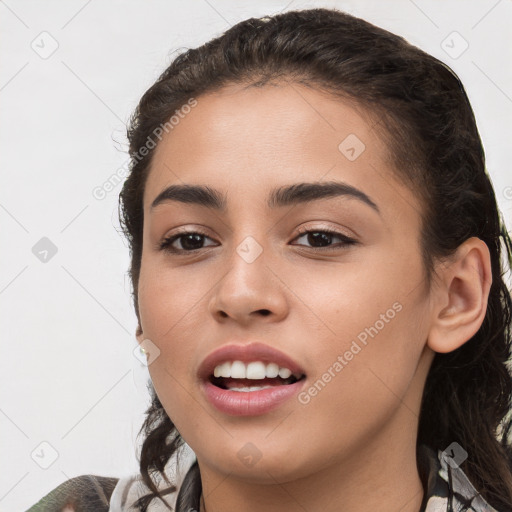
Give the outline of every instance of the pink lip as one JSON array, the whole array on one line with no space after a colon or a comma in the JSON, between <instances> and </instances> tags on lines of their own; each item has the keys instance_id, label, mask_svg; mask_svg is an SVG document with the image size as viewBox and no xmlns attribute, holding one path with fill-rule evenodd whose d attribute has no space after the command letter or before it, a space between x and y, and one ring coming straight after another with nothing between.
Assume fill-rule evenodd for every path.
<instances>
[{"instance_id":1,"label":"pink lip","mask_svg":"<svg viewBox=\"0 0 512 512\"><path fill-rule=\"evenodd\" d=\"M200 379L202 389L208 401L216 408L223 413L236 416L246 416L263 414L276 408L289 398L298 393L305 383L305 377L292 384L284 384L257 391L248 392L234 391L218 387L213 384L209 380L213 373L216 366L227 361L241 361L245 363L253 361L260 361L264 363L275 363L281 367L288 368L295 375L305 375L303 368L290 357L268 345L256 342L244 345L226 345L210 353L202 362L198 370L198 375Z\"/></svg>"},{"instance_id":2,"label":"pink lip","mask_svg":"<svg viewBox=\"0 0 512 512\"><path fill-rule=\"evenodd\" d=\"M244 345L236 345L234 344L226 345L210 353L201 363L198 370L198 376L202 381L206 381L213 373L216 366L227 361L233 361L237 360L246 363L253 361L260 361L264 363L275 363L282 367L290 369L292 373L301 375L305 373L301 366L288 356L274 348L268 345L261 343L256 342Z\"/></svg>"},{"instance_id":3,"label":"pink lip","mask_svg":"<svg viewBox=\"0 0 512 512\"><path fill-rule=\"evenodd\" d=\"M240 392L222 389L207 381L202 384L203 390L210 403L223 413L235 416L250 416L263 414L275 409L285 401L298 393L305 383L305 379L302 379L292 384L284 385L280 385L258 391L246 392Z\"/></svg>"}]
</instances>

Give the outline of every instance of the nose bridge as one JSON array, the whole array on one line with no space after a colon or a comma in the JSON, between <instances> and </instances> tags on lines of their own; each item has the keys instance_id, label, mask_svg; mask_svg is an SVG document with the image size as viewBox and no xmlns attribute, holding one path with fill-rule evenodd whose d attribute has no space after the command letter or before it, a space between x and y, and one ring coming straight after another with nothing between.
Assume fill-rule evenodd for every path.
<instances>
[{"instance_id":1,"label":"nose bridge","mask_svg":"<svg viewBox=\"0 0 512 512\"><path fill-rule=\"evenodd\" d=\"M245 207L243 201L237 205L238 216L236 221L232 224L231 241L229 248L230 252L227 258L231 276L250 283L251 279L270 271L264 266L270 263L271 258L269 241L268 240L268 227L264 221L263 215L256 219L254 213L256 211L254 206L245 201Z\"/></svg>"},{"instance_id":2,"label":"nose bridge","mask_svg":"<svg viewBox=\"0 0 512 512\"><path fill-rule=\"evenodd\" d=\"M247 235L239 242L234 244L228 259L228 272L223 278L221 282L223 286L223 292L230 294L233 298L238 297L238 301L243 300L256 301L256 297L260 296L265 288L270 284L268 276L269 271L266 265L269 258L268 251L268 244L264 243L260 236L261 243L252 235ZM262 302L261 307L265 307ZM256 307L255 301L253 306Z\"/></svg>"},{"instance_id":3,"label":"nose bridge","mask_svg":"<svg viewBox=\"0 0 512 512\"><path fill-rule=\"evenodd\" d=\"M270 269L270 250L269 245L262 238L265 234L257 235L260 240L253 235L245 235L240 242L234 244L228 257L226 263L227 268L214 290L210 305L210 312L218 317L230 317L239 321L248 320L252 313L260 312L267 316L271 313L274 318L282 318L286 313L287 302L283 288Z\"/></svg>"}]
</instances>

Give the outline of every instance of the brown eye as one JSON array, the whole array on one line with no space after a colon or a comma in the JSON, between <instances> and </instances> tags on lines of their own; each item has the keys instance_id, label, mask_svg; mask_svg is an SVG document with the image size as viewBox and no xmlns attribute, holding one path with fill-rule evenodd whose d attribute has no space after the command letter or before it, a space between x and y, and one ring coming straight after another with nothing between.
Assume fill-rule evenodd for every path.
<instances>
[{"instance_id":1,"label":"brown eye","mask_svg":"<svg viewBox=\"0 0 512 512\"><path fill-rule=\"evenodd\" d=\"M357 241L342 234L331 230L321 229L323 230L308 230L302 231L300 235L295 240L305 237L307 243L311 244L311 248L320 250L327 249L336 249L355 244L357 243ZM334 239L342 240L335 245L331 245Z\"/></svg>"},{"instance_id":2,"label":"brown eye","mask_svg":"<svg viewBox=\"0 0 512 512\"><path fill-rule=\"evenodd\" d=\"M211 239L206 235L202 233L193 231L183 232L166 238L160 243L159 248L172 253L192 252L203 248L204 239ZM176 242L182 247L176 247L175 241Z\"/></svg>"}]
</instances>

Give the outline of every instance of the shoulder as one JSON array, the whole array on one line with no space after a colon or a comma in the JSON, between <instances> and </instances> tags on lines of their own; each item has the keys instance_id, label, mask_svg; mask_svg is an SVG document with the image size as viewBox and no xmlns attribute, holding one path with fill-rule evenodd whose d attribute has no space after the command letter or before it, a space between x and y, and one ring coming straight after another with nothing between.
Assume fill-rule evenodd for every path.
<instances>
[{"instance_id":1,"label":"shoulder","mask_svg":"<svg viewBox=\"0 0 512 512\"><path fill-rule=\"evenodd\" d=\"M96 475L81 475L65 481L42 498L37 503L27 510L27 512L108 512L111 495L119 480L118 478L98 476Z\"/></svg>"}]
</instances>

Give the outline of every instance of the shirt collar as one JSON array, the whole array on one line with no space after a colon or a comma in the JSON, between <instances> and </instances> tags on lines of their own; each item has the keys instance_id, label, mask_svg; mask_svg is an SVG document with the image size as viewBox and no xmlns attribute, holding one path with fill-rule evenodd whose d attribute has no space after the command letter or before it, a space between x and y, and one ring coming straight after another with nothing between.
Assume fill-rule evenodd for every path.
<instances>
[{"instance_id":1,"label":"shirt collar","mask_svg":"<svg viewBox=\"0 0 512 512\"><path fill-rule=\"evenodd\" d=\"M447 453L440 450L435 450L424 444L417 447L417 464L419 475L425 492L419 512L499 512L485 501L462 470ZM201 483L199 470L196 457L187 444L176 466L176 460L173 456L166 467L166 474L170 477L170 481L176 483L177 490L165 496L166 502L178 512L186 512L191 509L200 510ZM120 479L112 495L109 512L122 512L130 510L134 502L149 491L139 475ZM149 505L148 512L168 511L167 507L159 500L155 499ZM158 488L164 489L169 486L162 481Z\"/></svg>"},{"instance_id":2,"label":"shirt collar","mask_svg":"<svg viewBox=\"0 0 512 512\"><path fill-rule=\"evenodd\" d=\"M421 505L420 512L448 512L452 511L469 512L499 512L488 504L472 484L464 472L446 451L435 450L424 444L417 448L417 464L419 473L424 489L424 497Z\"/></svg>"}]
</instances>

